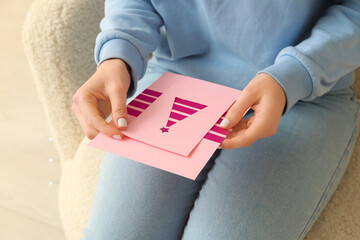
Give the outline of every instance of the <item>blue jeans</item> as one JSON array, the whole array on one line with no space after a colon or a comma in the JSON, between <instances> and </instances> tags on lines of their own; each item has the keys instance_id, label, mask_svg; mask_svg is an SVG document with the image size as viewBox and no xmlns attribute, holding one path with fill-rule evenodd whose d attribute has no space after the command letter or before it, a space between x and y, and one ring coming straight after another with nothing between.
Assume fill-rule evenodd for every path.
<instances>
[{"instance_id":1,"label":"blue jeans","mask_svg":"<svg viewBox=\"0 0 360 240\"><path fill-rule=\"evenodd\" d=\"M299 102L282 118L276 135L258 141L248 148L240 148L229 150L217 150L195 181L190 180L113 154L107 154L103 160L101 172L88 224L83 231L85 240L146 239L166 240L177 239L190 240L247 239L275 240L303 239L321 212L336 188L349 162L358 132L358 103L352 88L329 93L310 102ZM161 74L152 72L151 67L147 76L153 76L149 82L144 81L144 86L139 86L140 91Z\"/></svg>"}]
</instances>

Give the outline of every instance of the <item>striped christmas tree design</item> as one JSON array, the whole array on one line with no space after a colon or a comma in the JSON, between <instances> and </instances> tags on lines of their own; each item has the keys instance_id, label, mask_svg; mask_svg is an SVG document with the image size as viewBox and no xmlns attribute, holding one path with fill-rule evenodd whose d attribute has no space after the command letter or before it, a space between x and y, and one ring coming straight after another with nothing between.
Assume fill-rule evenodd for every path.
<instances>
[{"instance_id":1,"label":"striped christmas tree design","mask_svg":"<svg viewBox=\"0 0 360 240\"><path fill-rule=\"evenodd\" d=\"M168 132L169 132L169 128L173 125L189 116L194 114L200 110L201 110L207 107L206 105L201 104L191 101L176 97L175 98L166 126L159 129L163 132L161 133Z\"/></svg>"},{"instance_id":2,"label":"striped christmas tree design","mask_svg":"<svg viewBox=\"0 0 360 240\"><path fill-rule=\"evenodd\" d=\"M142 93L138 95L135 99L130 102L127 107L127 113L132 116L137 117L145 110L155 101L162 95L162 93L154 90L149 89L145 89Z\"/></svg>"},{"instance_id":3,"label":"striped christmas tree design","mask_svg":"<svg viewBox=\"0 0 360 240\"><path fill-rule=\"evenodd\" d=\"M132 101L128 104L127 109L128 114L134 117L137 117L162 95L162 93L148 88L145 90ZM175 98L175 102L173 104L172 110L166 125L167 126L163 128L164 132L168 131L169 127L173 125L180 120L172 118L170 116L179 116L173 113L184 115L186 116L181 118L184 119L187 115L191 115L202 109L207 106L200 104L179 98ZM220 124L226 114L226 111L218 120L215 124L203 138L217 143L221 143L226 137L230 132L230 130L220 128ZM196 107L192 107L192 102Z\"/></svg>"}]
</instances>

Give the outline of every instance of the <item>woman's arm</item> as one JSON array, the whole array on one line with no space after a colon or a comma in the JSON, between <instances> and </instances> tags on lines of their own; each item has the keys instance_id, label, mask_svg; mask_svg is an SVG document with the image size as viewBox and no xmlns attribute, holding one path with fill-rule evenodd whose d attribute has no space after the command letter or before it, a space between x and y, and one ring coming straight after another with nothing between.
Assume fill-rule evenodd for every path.
<instances>
[{"instance_id":1,"label":"woman's arm","mask_svg":"<svg viewBox=\"0 0 360 240\"><path fill-rule=\"evenodd\" d=\"M105 0L105 16L102 20L100 26L102 31L99 34L96 40L95 53L95 59L98 65L107 59L116 58L121 58L129 65L134 86L128 93L128 98L135 92L136 86L136 82L144 75L149 54L154 51L158 43L160 34L159 29L163 24L162 18L157 13L149 0Z\"/></svg>"},{"instance_id":2,"label":"woman's arm","mask_svg":"<svg viewBox=\"0 0 360 240\"><path fill-rule=\"evenodd\" d=\"M116 139L121 140L123 136L121 131L127 128L127 119L126 98L132 96L136 89L136 83L144 74L148 57L151 52L155 49L159 38L159 29L162 24L162 20L151 5L150 1L144 0L106 0L105 5L105 16L100 24L102 32L97 36L95 51L95 59L98 65L98 68L94 75L81 86L74 95L72 109L78 120L81 127L88 138L92 139L100 132ZM112 119L115 126L104 121L112 112Z\"/></svg>"},{"instance_id":3,"label":"woman's arm","mask_svg":"<svg viewBox=\"0 0 360 240\"><path fill-rule=\"evenodd\" d=\"M244 89L240 97L229 110L221 125L225 128L235 128L222 143L220 147L229 148L247 147L259 139L274 135L276 132L285 106L285 113L299 100L311 100L322 95L332 89L339 79L357 68L360 64L360 0L344 0L338 5L331 6L326 13L317 23L313 29L310 37L294 47L290 46L282 50L278 55L274 64L259 72ZM241 119L249 107L254 108L254 116L247 120Z\"/></svg>"},{"instance_id":4,"label":"woman's arm","mask_svg":"<svg viewBox=\"0 0 360 240\"><path fill-rule=\"evenodd\" d=\"M337 5L333 5L326 11L325 16L318 21L312 30L310 37L295 46L290 46L282 50L278 55L274 64L259 72L266 73L272 76L283 88L287 96L287 103L286 112L299 100L309 101L328 92L337 82L340 78L356 69L360 64L360 0L343 0Z\"/></svg>"}]
</instances>

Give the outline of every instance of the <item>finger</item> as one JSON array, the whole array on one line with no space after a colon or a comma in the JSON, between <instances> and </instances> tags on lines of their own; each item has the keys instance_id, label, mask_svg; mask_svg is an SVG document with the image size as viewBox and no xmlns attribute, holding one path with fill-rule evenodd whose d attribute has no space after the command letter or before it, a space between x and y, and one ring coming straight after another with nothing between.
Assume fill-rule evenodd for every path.
<instances>
[{"instance_id":1,"label":"finger","mask_svg":"<svg viewBox=\"0 0 360 240\"><path fill-rule=\"evenodd\" d=\"M80 113L81 113L84 119L88 121L88 124L93 128L101 132L110 137L112 137L118 139L122 139L123 135L119 129L112 125L106 122L104 118L102 118L98 110L97 105L97 100L95 97L91 96L87 96L82 98L78 105Z\"/></svg>"},{"instance_id":2,"label":"finger","mask_svg":"<svg viewBox=\"0 0 360 240\"><path fill-rule=\"evenodd\" d=\"M243 117L251 106L254 105L257 99L256 96L249 91L245 89L240 95L238 99L235 102L229 109L226 115L220 125L223 128L229 129L235 126Z\"/></svg>"},{"instance_id":3,"label":"finger","mask_svg":"<svg viewBox=\"0 0 360 240\"><path fill-rule=\"evenodd\" d=\"M220 146L224 149L229 149L243 147L247 147L254 143L255 141L256 140L248 136L246 136L246 131L248 127L248 123L251 118L248 120L242 119L238 124L227 137L223 141Z\"/></svg>"},{"instance_id":4,"label":"finger","mask_svg":"<svg viewBox=\"0 0 360 240\"><path fill-rule=\"evenodd\" d=\"M72 109L80 125L80 126L85 134L87 138L92 139L96 137L96 135L100 132L95 129L91 127L90 126L87 122L79 112L76 107L74 104Z\"/></svg>"},{"instance_id":5,"label":"finger","mask_svg":"<svg viewBox=\"0 0 360 240\"><path fill-rule=\"evenodd\" d=\"M271 103L267 101L264 101L256 108L254 116L250 118L247 122L246 126L240 124L236 126L229 137L222 142L222 146L224 149L228 149L242 147L248 147L252 144L259 139L274 135L276 133L279 122L278 118L274 118L271 106Z\"/></svg>"},{"instance_id":6,"label":"finger","mask_svg":"<svg viewBox=\"0 0 360 240\"><path fill-rule=\"evenodd\" d=\"M119 88L115 88L110 90L108 94L111 104L112 114L112 118L114 123L118 128L122 129L126 129L127 127L127 110L126 106L127 92Z\"/></svg>"},{"instance_id":7,"label":"finger","mask_svg":"<svg viewBox=\"0 0 360 240\"><path fill-rule=\"evenodd\" d=\"M256 140L248 137L244 137L239 135L233 138L229 138L224 139L220 146L221 147L224 149L242 148L248 147L252 145Z\"/></svg>"},{"instance_id":8,"label":"finger","mask_svg":"<svg viewBox=\"0 0 360 240\"><path fill-rule=\"evenodd\" d=\"M269 99L264 98L259 104L256 108L253 118L246 131L246 135L253 137L257 140L262 138L274 135L276 133L280 120L282 112L276 113L273 107L275 103L269 98Z\"/></svg>"},{"instance_id":9,"label":"finger","mask_svg":"<svg viewBox=\"0 0 360 240\"><path fill-rule=\"evenodd\" d=\"M105 100L98 100L98 106L99 112L102 117L102 118L107 119L108 115L109 116L111 112L111 104L109 100L109 99Z\"/></svg>"}]
</instances>

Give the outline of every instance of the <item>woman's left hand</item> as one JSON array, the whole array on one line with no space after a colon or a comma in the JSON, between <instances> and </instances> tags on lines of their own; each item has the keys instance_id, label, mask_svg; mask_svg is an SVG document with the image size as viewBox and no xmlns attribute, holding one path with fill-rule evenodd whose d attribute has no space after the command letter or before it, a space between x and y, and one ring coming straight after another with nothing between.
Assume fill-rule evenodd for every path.
<instances>
[{"instance_id":1,"label":"woman's left hand","mask_svg":"<svg viewBox=\"0 0 360 240\"><path fill-rule=\"evenodd\" d=\"M286 96L283 89L274 78L267 74L263 73L253 78L241 93L238 99L230 108L224 119L220 124L223 128L228 129L233 128L232 132L227 137L221 144L220 147L224 149L230 149L234 148L247 147L251 145L259 139L274 135L277 131L279 123L283 113L286 102ZM254 109L254 115L247 120L242 118L249 108Z\"/></svg>"}]
</instances>

